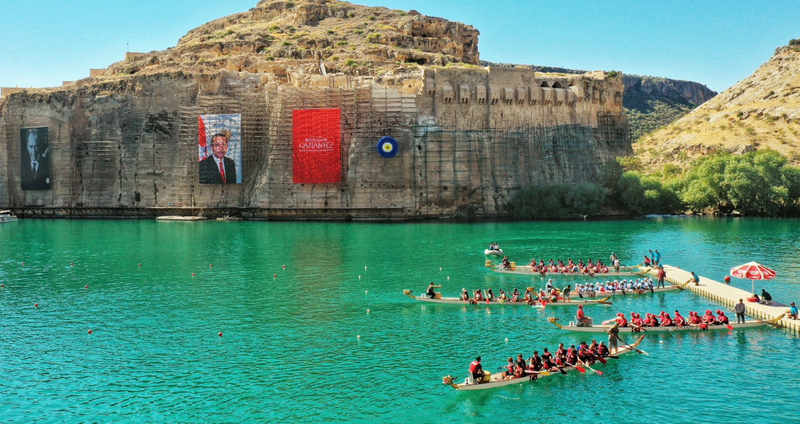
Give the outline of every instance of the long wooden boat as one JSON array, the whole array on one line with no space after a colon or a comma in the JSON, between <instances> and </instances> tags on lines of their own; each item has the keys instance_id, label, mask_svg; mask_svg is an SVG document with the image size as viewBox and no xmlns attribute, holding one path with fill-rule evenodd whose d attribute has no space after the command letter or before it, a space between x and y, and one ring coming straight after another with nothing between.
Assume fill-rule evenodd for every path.
<instances>
[{"instance_id":1,"label":"long wooden boat","mask_svg":"<svg viewBox=\"0 0 800 424\"><path fill-rule=\"evenodd\" d=\"M478 384L469 384L470 379L466 379L463 383L455 383L453 376L447 376L443 378L443 383L461 391L486 390L506 386L526 383L532 381L557 375L563 375L559 372L543 371L537 373L537 379L534 379L533 375L528 375L518 378L503 381L501 373L495 373L491 374L489 381ZM636 348L644 340L644 335L641 335L636 342L631 345L620 347L614 356L618 357L633 351L640 351ZM578 369L572 366L568 366L561 369L568 373L573 372ZM596 368L602 366L602 362L596 362L591 368ZM606 357L607 360L615 360L610 357ZM585 372L592 372L588 367Z\"/></svg>"},{"instance_id":2,"label":"long wooden boat","mask_svg":"<svg viewBox=\"0 0 800 424\"><path fill-rule=\"evenodd\" d=\"M601 273L589 273L575 272L571 273L551 272L547 272L545 276L562 276L589 277L598 278L607 276L610 277L623 277L644 276L650 269L642 270L636 267L621 267L619 272L612 271ZM510 269L503 269L493 264L487 264L486 267L491 269L495 272L502 274L536 276L541 274L537 272L532 272L532 267L528 266L514 266Z\"/></svg>"},{"instance_id":3,"label":"long wooden boat","mask_svg":"<svg viewBox=\"0 0 800 424\"><path fill-rule=\"evenodd\" d=\"M643 294L659 293L680 290L684 290L684 286L672 285L667 286L658 288L653 287L652 293L650 289L640 290L626 290L624 295L622 291L607 292L595 292L595 297L618 296L625 296ZM579 297L577 291L573 291L571 297L575 298ZM583 296L585 298L589 298L593 297L584 293Z\"/></svg>"},{"instance_id":4,"label":"long wooden boat","mask_svg":"<svg viewBox=\"0 0 800 424\"><path fill-rule=\"evenodd\" d=\"M775 318L768 320L753 320L735 324L731 323L727 325L696 325L657 327L637 327L633 326L619 327L620 333L653 332L697 331L708 331L755 328L770 325L776 325L785 314L783 314ZM575 332L598 333L605 333L613 325L597 325L577 327L573 321L568 325L563 325L557 322L557 318L551 317L547 320L562 330Z\"/></svg>"},{"instance_id":5,"label":"long wooden boat","mask_svg":"<svg viewBox=\"0 0 800 424\"><path fill-rule=\"evenodd\" d=\"M476 303L472 303L469 301L465 301L457 297L448 297L430 298L427 296L416 296L412 294L411 290L403 290L404 294L416 300L430 303L447 304L459 304L466 305L473 304L483 306L490 305L502 305L529 306L526 302L522 301L518 302L512 302L508 301L504 302L497 300L489 301L483 300ZM596 305L594 304L613 305L609 300L610 296L597 299L583 299L585 300L574 299L570 301L547 302L544 307L559 306L571 306L576 307L579 305ZM543 307L538 301L533 307L543 308Z\"/></svg>"}]
</instances>

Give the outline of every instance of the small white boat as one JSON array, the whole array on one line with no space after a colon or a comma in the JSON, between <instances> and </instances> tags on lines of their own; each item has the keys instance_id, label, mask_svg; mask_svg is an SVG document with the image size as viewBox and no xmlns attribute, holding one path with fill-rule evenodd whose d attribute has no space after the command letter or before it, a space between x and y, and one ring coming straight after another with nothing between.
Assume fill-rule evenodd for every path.
<instances>
[{"instance_id":1,"label":"small white boat","mask_svg":"<svg viewBox=\"0 0 800 424\"><path fill-rule=\"evenodd\" d=\"M18 220L18 218L13 214L12 214L10 210L3 210L1 211L0 212L0 223L14 222Z\"/></svg>"},{"instance_id":2,"label":"small white boat","mask_svg":"<svg viewBox=\"0 0 800 424\"><path fill-rule=\"evenodd\" d=\"M561 375L562 373L558 371L541 371L537 372L531 371L527 371L535 374L537 378L535 380L533 375L526 375L520 378L516 378L508 380L504 380L501 373L491 373L487 381L476 385L471 378L465 379L464 383L458 384L454 382L453 376L447 376L442 379L443 384L448 385L457 390L463 391L484 390L500 387L524 383L555 375ZM644 339L644 335L641 335L636 342L631 345L622 345L613 356L615 360L620 356L635 351L641 353L645 353L636 348ZM561 368L564 374L574 371L578 367L569 366ZM598 362L591 366L594 368L585 367L587 372L591 372L595 368L601 366L602 362ZM609 361L612 356L603 358Z\"/></svg>"},{"instance_id":3,"label":"small white boat","mask_svg":"<svg viewBox=\"0 0 800 424\"><path fill-rule=\"evenodd\" d=\"M622 333L653 332L697 331L729 330L759 327L770 325L775 325L785 315L783 314L776 318L768 320L753 320L735 324L731 323L727 325L700 325L694 324L683 326L649 327L638 327L634 326L618 327L621 334ZM563 325L558 323L556 318L551 317L547 320L555 325L560 329L567 331L593 333L605 333L613 325L597 325L577 327L574 322L570 322L569 325Z\"/></svg>"},{"instance_id":4,"label":"small white boat","mask_svg":"<svg viewBox=\"0 0 800 424\"><path fill-rule=\"evenodd\" d=\"M483 253L487 256L503 256L503 250L501 249L485 249Z\"/></svg>"},{"instance_id":5,"label":"small white boat","mask_svg":"<svg viewBox=\"0 0 800 424\"><path fill-rule=\"evenodd\" d=\"M155 219L158 221L195 221L206 220L206 217L198 216L160 216Z\"/></svg>"}]
</instances>

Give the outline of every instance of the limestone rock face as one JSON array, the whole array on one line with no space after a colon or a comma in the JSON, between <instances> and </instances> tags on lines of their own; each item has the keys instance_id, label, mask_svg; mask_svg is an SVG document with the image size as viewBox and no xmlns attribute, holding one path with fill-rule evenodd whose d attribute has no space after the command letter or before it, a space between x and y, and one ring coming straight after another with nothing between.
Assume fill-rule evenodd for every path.
<instances>
[{"instance_id":1,"label":"limestone rock face","mask_svg":"<svg viewBox=\"0 0 800 424\"><path fill-rule=\"evenodd\" d=\"M504 215L504 206L519 189L528 185L596 181L603 163L632 152L623 107L623 76L596 72L579 75L547 74L523 68L477 67L477 31L467 26L417 14L324 1L290 3L262 1L251 11L223 18L191 31L173 50L131 55L128 60L113 65L102 75L53 89L23 91L7 96L0 105L0 136L6 148L0 150L0 204L28 215L113 216L147 216L166 214L238 215L255 219L402 219ZM308 109L338 109L341 114L341 182L325 184L294 183L294 111ZM241 184L199 184L198 146L199 114L239 114L241 118ZM378 28L367 48L376 64L340 72L323 50L348 40L289 36L325 26L330 19L370 21L371 17L394 30ZM52 181L49 190L21 190L21 128L48 126ZM310 58L269 60L265 51L274 52L273 32L257 30L280 25L290 43L319 47L290 51ZM384 136L394 137L400 149L396 156L388 159L379 154L377 143ZM441 59L468 62L446 68L427 65ZM388 15L397 16L402 25L385 20ZM399 44L397 51L379 42Z\"/></svg>"}]
</instances>

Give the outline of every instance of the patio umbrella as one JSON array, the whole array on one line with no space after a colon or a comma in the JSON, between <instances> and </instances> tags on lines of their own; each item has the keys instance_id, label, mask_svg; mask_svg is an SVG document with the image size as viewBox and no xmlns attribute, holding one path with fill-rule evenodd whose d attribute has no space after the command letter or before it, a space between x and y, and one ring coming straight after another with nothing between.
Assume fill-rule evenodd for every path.
<instances>
[{"instance_id":1,"label":"patio umbrella","mask_svg":"<svg viewBox=\"0 0 800 424\"><path fill-rule=\"evenodd\" d=\"M770 280L776 276L776 272L756 262L751 262L731 268L730 275L739 278L746 278L752 280L752 293L755 293L755 280Z\"/></svg>"}]
</instances>

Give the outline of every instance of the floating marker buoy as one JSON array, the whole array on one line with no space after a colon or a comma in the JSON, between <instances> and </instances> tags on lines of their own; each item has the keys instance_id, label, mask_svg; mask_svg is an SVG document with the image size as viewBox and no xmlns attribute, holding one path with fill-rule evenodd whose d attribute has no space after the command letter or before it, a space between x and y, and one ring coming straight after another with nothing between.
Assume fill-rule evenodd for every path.
<instances>
[{"instance_id":1,"label":"floating marker buoy","mask_svg":"<svg viewBox=\"0 0 800 424\"><path fill-rule=\"evenodd\" d=\"M368 294L368 291L365 291L365 294Z\"/></svg>"},{"instance_id":2,"label":"floating marker buoy","mask_svg":"<svg viewBox=\"0 0 800 424\"><path fill-rule=\"evenodd\" d=\"M663 340L660 340L659 343L662 344L663 344Z\"/></svg>"},{"instance_id":3,"label":"floating marker buoy","mask_svg":"<svg viewBox=\"0 0 800 424\"><path fill-rule=\"evenodd\" d=\"M138 263L138 267L141 267L143 265L140 263Z\"/></svg>"},{"instance_id":4,"label":"floating marker buoy","mask_svg":"<svg viewBox=\"0 0 800 424\"><path fill-rule=\"evenodd\" d=\"M277 276L277 274L273 274L273 277L276 278Z\"/></svg>"},{"instance_id":5,"label":"floating marker buoy","mask_svg":"<svg viewBox=\"0 0 800 424\"><path fill-rule=\"evenodd\" d=\"M360 339L360 335L357 335L357 339Z\"/></svg>"},{"instance_id":6,"label":"floating marker buoy","mask_svg":"<svg viewBox=\"0 0 800 424\"><path fill-rule=\"evenodd\" d=\"M508 343L508 338L505 338L505 342Z\"/></svg>"},{"instance_id":7,"label":"floating marker buoy","mask_svg":"<svg viewBox=\"0 0 800 424\"><path fill-rule=\"evenodd\" d=\"M450 279L449 275L448 277L447 275L447 281L451 280Z\"/></svg>"},{"instance_id":8,"label":"floating marker buoy","mask_svg":"<svg viewBox=\"0 0 800 424\"><path fill-rule=\"evenodd\" d=\"M74 263L71 263L70 265L71 267L74 266Z\"/></svg>"},{"instance_id":9,"label":"floating marker buoy","mask_svg":"<svg viewBox=\"0 0 800 424\"><path fill-rule=\"evenodd\" d=\"M442 271L442 267L440 267L440 273Z\"/></svg>"},{"instance_id":10,"label":"floating marker buoy","mask_svg":"<svg viewBox=\"0 0 800 424\"><path fill-rule=\"evenodd\" d=\"M21 265L24 266L25 266L25 264L23 261Z\"/></svg>"},{"instance_id":11,"label":"floating marker buoy","mask_svg":"<svg viewBox=\"0 0 800 424\"><path fill-rule=\"evenodd\" d=\"M90 329L88 330L88 334L92 334L93 331Z\"/></svg>"},{"instance_id":12,"label":"floating marker buoy","mask_svg":"<svg viewBox=\"0 0 800 424\"><path fill-rule=\"evenodd\" d=\"M209 264L209 267L212 268L213 268L213 264Z\"/></svg>"},{"instance_id":13,"label":"floating marker buoy","mask_svg":"<svg viewBox=\"0 0 800 424\"><path fill-rule=\"evenodd\" d=\"M4 286L4 284L0 284L0 288L3 288Z\"/></svg>"},{"instance_id":14,"label":"floating marker buoy","mask_svg":"<svg viewBox=\"0 0 800 424\"><path fill-rule=\"evenodd\" d=\"M371 313L370 312L370 309L367 309L367 314Z\"/></svg>"},{"instance_id":15,"label":"floating marker buoy","mask_svg":"<svg viewBox=\"0 0 800 424\"><path fill-rule=\"evenodd\" d=\"M365 273L367 270L367 266L365 266Z\"/></svg>"},{"instance_id":16,"label":"floating marker buoy","mask_svg":"<svg viewBox=\"0 0 800 424\"><path fill-rule=\"evenodd\" d=\"M88 289L90 287L87 285L86 284L85 289Z\"/></svg>"},{"instance_id":17,"label":"floating marker buoy","mask_svg":"<svg viewBox=\"0 0 800 424\"><path fill-rule=\"evenodd\" d=\"M197 275L194 273L192 273L192 277L195 277Z\"/></svg>"},{"instance_id":18,"label":"floating marker buoy","mask_svg":"<svg viewBox=\"0 0 800 424\"><path fill-rule=\"evenodd\" d=\"M36 308L38 308L39 304L37 303L35 303L34 306Z\"/></svg>"},{"instance_id":19,"label":"floating marker buoy","mask_svg":"<svg viewBox=\"0 0 800 424\"><path fill-rule=\"evenodd\" d=\"M286 265L284 263L283 268L284 269L286 269Z\"/></svg>"},{"instance_id":20,"label":"floating marker buoy","mask_svg":"<svg viewBox=\"0 0 800 424\"><path fill-rule=\"evenodd\" d=\"M358 279L361 280L361 276L359 274Z\"/></svg>"},{"instance_id":21,"label":"floating marker buoy","mask_svg":"<svg viewBox=\"0 0 800 424\"><path fill-rule=\"evenodd\" d=\"M220 331L218 334L218 337L222 337L223 335L222 331L221 333Z\"/></svg>"}]
</instances>

